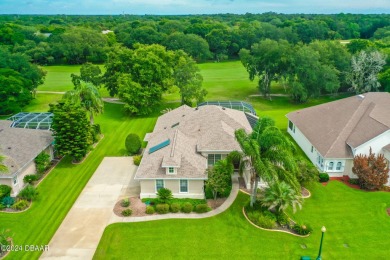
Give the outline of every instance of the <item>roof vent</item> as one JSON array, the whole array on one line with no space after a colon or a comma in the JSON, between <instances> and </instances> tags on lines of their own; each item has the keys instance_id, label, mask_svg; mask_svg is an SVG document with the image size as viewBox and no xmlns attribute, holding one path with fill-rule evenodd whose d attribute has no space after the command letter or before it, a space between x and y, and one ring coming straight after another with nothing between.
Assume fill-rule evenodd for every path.
<instances>
[{"instance_id":1,"label":"roof vent","mask_svg":"<svg viewBox=\"0 0 390 260\"><path fill-rule=\"evenodd\" d=\"M356 97L360 100L362 100L366 97L365 96L361 94Z\"/></svg>"},{"instance_id":2,"label":"roof vent","mask_svg":"<svg viewBox=\"0 0 390 260\"><path fill-rule=\"evenodd\" d=\"M8 147L8 149L11 149L11 147Z\"/></svg>"}]
</instances>

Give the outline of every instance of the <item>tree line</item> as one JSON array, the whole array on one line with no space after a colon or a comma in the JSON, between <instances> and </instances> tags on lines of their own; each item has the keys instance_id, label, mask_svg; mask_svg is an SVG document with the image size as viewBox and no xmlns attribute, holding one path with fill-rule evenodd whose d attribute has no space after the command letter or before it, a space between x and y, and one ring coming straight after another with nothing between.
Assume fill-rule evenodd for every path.
<instances>
[{"instance_id":1,"label":"tree line","mask_svg":"<svg viewBox=\"0 0 390 260\"><path fill-rule=\"evenodd\" d=\"M45 73L36 65L105 63L106 71L102 76L96 67L86 66L84 74L92 73L94 81L88 81L97 87L104 85L112 95L117 95L126 102L125 110L132 114L147 114L161 99L162 93L174 86L179 87L183 105L202 100L206 93L201 87L202 80L195 62L211 60L240 59L248 71L250 79L258 81L258 88L267 98L271 93L272 82L279 81L286 89L294 101L303 102L311 97L341 91L353 91L357 93L374 90L390 90L390 24L389 15L356 15L348 14L326 15L288 15L272 13L264 14L224 15L162 16L21 16L0 15L0 82L4 87L0 93L1 115L18 111L33 98L35 89L43 82ZM357 38L340 44L339 39ZM78 79L74 74L72 81L76 84Z\"/></svg>"}]
</instances>

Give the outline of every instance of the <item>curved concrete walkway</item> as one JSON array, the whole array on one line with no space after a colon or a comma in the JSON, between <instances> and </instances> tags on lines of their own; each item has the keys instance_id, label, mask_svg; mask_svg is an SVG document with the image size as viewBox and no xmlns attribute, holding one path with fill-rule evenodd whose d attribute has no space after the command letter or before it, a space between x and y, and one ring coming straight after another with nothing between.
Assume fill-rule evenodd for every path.
<instances>
[{"instance_id":1,"label":"curved concrete walkway","mask_svg":"<svg viewBox=\"0 0 390 260\"><path fill-rule=\"evenodd\" d=\"M237 173L232 176L232 190L229 196L223 204L214 210L209 212L200 214L198 213L191 213L187 214L183 213L170 213L162 215L156 215L140 217L119 217L113 214L110 220L110 224L114 223L127 222L138 222L158 220L167 219L198 219L211 217L219 214L223 212L229 208L232 204L236 198L239 190L238 174Z\"/></svg>"}]
</instances>

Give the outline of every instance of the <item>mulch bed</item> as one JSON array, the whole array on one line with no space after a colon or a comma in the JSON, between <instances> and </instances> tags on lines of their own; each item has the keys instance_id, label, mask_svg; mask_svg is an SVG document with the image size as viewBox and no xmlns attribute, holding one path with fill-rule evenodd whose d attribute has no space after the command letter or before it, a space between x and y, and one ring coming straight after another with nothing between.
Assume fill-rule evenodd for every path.
<instances>
[{"instance_id":1,"label":"mulch bed","mask_svg":"<svg viewBox=\"0 0 390 260\"><path fill-rule=\"evenodd\" d=\"M147 214L145 213L146 209L146 205L144 202L143 203L139 197L133 197L129 198L130 203L130 207L122 207L121 203L124 198L118 201L115 205L113 210L114 214L120 217L123 217L122 212L124 210L128 208L130 208L132 211L131 217L139 217L152 215L156 215L158 213L151 214ZM226 201L226 198L217 198L216 200L212 199L208 199L207 202L208 206L213 209L216 209Z\"/></svg>"},{"instance_id":2,"label":"mulch bed","mask_svg":"<svg viewBox=\"0 0 390 260\"><path fill-rule=\"evenodd\" d=\"M387 208L387 213L390 217L390 208Z\"/></svg>"}]
</instances>

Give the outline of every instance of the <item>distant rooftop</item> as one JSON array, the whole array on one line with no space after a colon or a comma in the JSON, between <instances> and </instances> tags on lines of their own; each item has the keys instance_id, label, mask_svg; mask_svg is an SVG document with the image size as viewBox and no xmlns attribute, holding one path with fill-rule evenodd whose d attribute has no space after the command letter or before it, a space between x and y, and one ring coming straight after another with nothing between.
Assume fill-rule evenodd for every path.
<instances>
[{"instance_id":1,"label":"distant rooftop","mask_svg":"<svg viewBox=\"0 0 390 260\"><path fill-rule=\"evenodd\" d=\"M198 108L199 106L210 105L214 105L223 107L237 110L245 112L250 113L256 116L256 113L252 105L246 102L240 101L208 101L198 104Z\"/></svg>"},{"instance_id":2,"label":"distant rooftop","mask_svg":"<svg viewBox=\"0 0 390 260\"><path fill-rule=\"evenodd\" d=\"M8 120L13 121L10 127L17 128L39 129L44 130L50 130L52 122L53 114L48 112L42 113L33 113L21 112L7 119Z\"/></svg>"}]
</instances>

